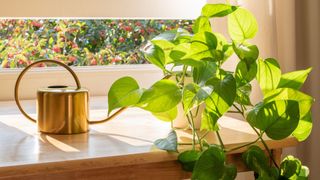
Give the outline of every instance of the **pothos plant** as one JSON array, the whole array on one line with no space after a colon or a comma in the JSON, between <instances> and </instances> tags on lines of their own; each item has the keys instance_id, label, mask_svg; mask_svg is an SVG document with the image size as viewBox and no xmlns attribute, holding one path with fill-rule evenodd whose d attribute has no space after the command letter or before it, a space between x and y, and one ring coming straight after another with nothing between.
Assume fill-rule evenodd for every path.
<instances>
[{"instance_id":1,"label":"pothos plant","mask_svg":"<svg viewBox=\"0 0 320 180\"><path fill-rule=\"evenodd\" d=\"M273 140L280 140L293 135L297 140L302 141L308 137L312 129L311 108L314 99L300 90L311 70L311 68L282 74L277 59L259 57L259 50L257 46L249 42L256 34L258 30L256 19L249 11L241 7L224 4L208 4L203 7L201 16L197 18L192 28L193 34L183 29L172 30L161 34L152 39L149 44L142 49L148 61L160 68L164 74L164 78L156 82L148 89L140 88L136 80L130 77L123 77L114 82L108 94L109 113L118 108L133 107L138 107L150 112L161 120L170 121L175 119L178 111L177 106L182 103L183 111L193 136L192 143L190 149L179 153L178 159L185 171L192 171L192 179L234 179L238 171L234 165L226 163L226 153L242 148L247 147L246 151L243 155L243 162L256 173L258 179L307 179L308 173L308 168L302 165L299 159L292 156L285 157L279 166L274 162L270 164L267 157L272 158L270 150L262 137L266 135ZM219 133L218 121L226 112L239 113L247 121L257 135L257 140L235 148L229 149L225 147ZM178 152L178 145L176 133L174 127L167 138L156 140L155 145L161 149ZM227 15L229 39L218 33L212 31L210 21ZM201 112L201 131L208 132L215 132L220 142L219 144L210 144L206 141L204 136L200 137L195 127L194 118ZM250 99L251 83L256 78L264 96L260 103L253 105ZM234 53L239 60L233 72L224 70L222 66ZM264 146L264 150L254 144L260 140ZM204 111L199 111L199 106L205 106ZM192 78L192 82L187 82L185 78ZM271 156L266 156L265 151Z\"/></svg>"}]
</instances>

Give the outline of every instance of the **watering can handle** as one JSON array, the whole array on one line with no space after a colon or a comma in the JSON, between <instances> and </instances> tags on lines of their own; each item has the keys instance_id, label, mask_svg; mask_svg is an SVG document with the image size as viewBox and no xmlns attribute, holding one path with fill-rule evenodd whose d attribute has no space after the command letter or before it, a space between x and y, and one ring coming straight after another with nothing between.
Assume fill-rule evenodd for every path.
<instances>
[{"instance_id":1,"label":"watering can handle","mask_svg":"<svg viewBox=\"0 0 320 180\"><path fill-rule=\"evenodd\" d=\"M77 76L73 70L68 66L61 62L55 60L43 59L45 60L40 60L32 63L29 65L24 69L22 71L19 75L17 79L15 84L14 95L15 101L19 109L24 116L28 119L33 122L36 122L36 120L29 116L23 109L20 103L19 98L19 88L20 82L24 74L32 67L37 64L44 63L54 63L59 65L63 67L70 72L76 82L77 88L78 89L82 88L79 80Z\"/></svg>"}]
</instances>

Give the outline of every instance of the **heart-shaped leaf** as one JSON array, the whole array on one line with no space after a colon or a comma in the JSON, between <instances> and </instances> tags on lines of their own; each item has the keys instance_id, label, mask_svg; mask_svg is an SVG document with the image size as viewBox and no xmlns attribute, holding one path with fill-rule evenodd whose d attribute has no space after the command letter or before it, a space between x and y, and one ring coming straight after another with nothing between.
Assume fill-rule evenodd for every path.
<instances>
[{"instance_id":1,"label":"heart-shaped leaf","mask_svg":"<svg viewBox=\"0 0 320 180\"><path fill-rule=\"evenodd\" d=\"M291 88L299 90L302 86L307 78L309 73L311 72L312 68L309 68L305 70L296 71L287 73L282 75L279 83L278 88L285 88L283 87Z\"/></svg>"},{"instance_id":2,"label":"heart-shaped leaf","mask_svg":"<svg viewBox=\"0 0 320 180\"><path fill-rule=\"evenodd\" d=\"M177 107L172 108L171 110L164 112L156 113L152 113L154 116L161 120L168 122L172 121L177 117L177 113L178 113Z\"/></svg>"},{"instance_id":3,"label":"heart-shaped leaf","mask_svg":"<svg viewBox=\"0 0 320 180\"><path fill-rule=\"evenodd\" d=\"M206 4L202 9L202 16L213 17L223 17L235 11L237 8L236 6L232 6L227 4Z\"/></svg>"},{"instance_id":4,"label":"heart-shaped leaf","mask_svg":"<svg viewBox=\"0 0 320 180\"><path fill-rule=\"evenodd\" d=\"M268 92L277 88L280 81L281 76L281 72L280 67L278 63L275 59L269 58L265 60L264 61L259 59L258 62L258 66L257 79L259 83L261 89L264 94L268 93Z\"/></svg>"},{"instance_id":5,"label":"heart-shaped leaf","mask_svg":"<svg viewBox=\"0 0 320 180\"><path fill-rule=\"evenodd\" d=\"M152 86L143 93L139 102L138 106L144 109L155 113L164 112L168 111L175 107L181 101L182 95L182 94L179 88L176 84L176 83L171 80L165 79L166 80L161 80L152 85Z\"/></svg>"},{"instance_id":6,"label":"heart-shaped leaf","mask_svg":"<svg viewBox=\"0 0 320 180\"><path fill-rule=\"evenodd\" d=\"M114 82L111 87L108 93L108 113L110 114L111 111L117 108L129 106L137 104L139 101L143 92L143 90L139 88L137 81L130 77L123 77Z\"/></svg>"},{"instance_id":7,"label":"heart-shaped leaf","mask_svg":"<svg viewBox=\"0 0 320 180\"><path fill-rule=\"evenodd\" d=\"M201 17L198 17L195 21L193 26L192 27L193 33L196 33L206 31L210 32L212 31L210 22L208 17L204 16L199 16Z\"/></svg>"},{"instance_id":8,"label":"heart-shaped leaf","mask_svg":"<svg viewBox=\"0 0 320 180\"><path fill-rule=\"evenodd\" d=\"M209 97L212 92L213 89L211 87L207 86L200 87L196 84L195 83L191 83L187 85L186 85L183 90L183 105L185 113L189 112L193 107L194 105L198 105L203 102Z\"/></svg>"},{"instance_id":9,"label":"heart-shaped leaf","mask_svg":"<svg viewBox=\"0 0 320 180\"><path fill-rule=\"evenodd\" d=\"M148 43L142 50L147 60L151 63L157 66L162 69L166 68L165 67L165 54L163 50L158 46L151 43Z\"/></svg>"},{"instance_id":10,"label":"heart-shaped leaf","mask_svg":"<svg viewBox=\"0 0 320 180\"><path fill-rule=\"evenodd\" d=\"M185 171L189 171L192 172L196 162L199 158L201 154L201 152L200 151L192 150L189 150L185 151L179 154L178 159L178 160L182 165L182 166Z\"/></svg>"},{"instance_id":11,"label":"heart-shaped leaf","mask_svg":"<svg viewBox=\"0 0 320 180\"><path fill-rule=\"evenodd\" d=\"M247 115L247 121L253 126L265 132L271 138L277 140L285 138L292 134L298 125L300 117L299 114L299 105L297 101L287 100L289 101L279 100L277 101L273 101L269 103L265 104L261 103L255 106Z\"/></svg>"},{"instance_id":12,"label":"heart-shaped leaf","mask_svg":"<svg viewBox=\"0 0 320 180\"><path fill-rule=\"evenodd\" d=\"M236 92L236 96L235 101L236 102L240 104L247 105L252 105L251 102L250 98L251 90L251 84L247 83L249 84L246 84L242 86L237 88Z\"/></svg>"},{"instance_id":13,"label":"heart-shaped leaf","mask_svg":"<svg viewBox=\"0 0 320 180\"><path fill-rule=\"evenodd\" d=\"M194 67L193 70L193 81L201 86L203 86L207 81L209 79L214 76L216 71L217 67L216 63L212 62L203 62L203 64L197 67Z\"/></svg>"},{"instance_id":14,"label":"heart-shaped leaf","mask_svg":"<svg viewBox=\"0 0 320 180\"><path fill-rule=\"evenodd\" d=\"M235 77L237 82L238 87L242 86L250 82L256 77L257 71L257 64L255 62L248 65L246 62L242 61L240 61L237 66L236 69L235 73Z\"/></svg>"},{"instance_id":15,"label":"heart-shaped leaf","mask_svg":"<svg viewBox=\"0 0 320 180\"><path fill-rule=\"evenodd\" d=\"M243 42L244 40L253 38L256 34L258 30L258 26L257 22L255 18L251 12L245 9L241 8L237 8L237 10L228 16L228 28L229 34L233 40Z\"/></svg>"},{"instance_id":16,"label":"heart-shaped leaf","mask_svg":"<svg viewBox=\"0 0 320 180\"><path fill-rule=\"evenodd\" d=\"M154 142L154 145L160 149L170 151L177 152L177 135L175 131L173 129L168 135L167 137L163 139L159 139Z\"/></svg>"},{"instance_id":17,"label":"heart-shaped leaf","mask_svg":"<svg viewBox=\"0 0 320 180\"><path fill-rule=\"evenodd\" d=\"M206 109L205 109L202 114L201 121L201 129L205 129L211 131L215 131L219 130L219 127L217 122L220 117L215 113Z\"/></svg>"},{"instance_id":18,"label":"heart-shaped leaf","mask_svg":"<svg viewBox=\"0 0 320 180\"><path fill-rule=\"evenodd\" d=\"M202 153L195 165L195 166L193 170L192 179L207 180L208 180L231 179L236 177L237 173L235 166L226 165L225 162L225 154L223 150L220 147L216 146L210 146L209 148Z\"/></svg>"},{"instance_id":19,"label":"heart-shaped leaf","mask_svg":"<svg viewBox=\"0 0 320 180\"><path fill-rule=\"evenodd\" d=\"M278 174L277 169L272 168L274 167L269 167L268 159L267 158L263 150L262 150L257 146L253 145L252 147L251 145L245 153L243 153L242 157L244 161L247 166L248 167L259 175L259 179L278 179Z\"/></svg>"},{"instance_id":20,"label":"heart-shaped leaf","mask_svg":"<svg viewBox=\"0 0 320 180\"><path fill-rule=\"evenodd\" d=\"M235 42L233 42L233 48L235 53L236 53L240 60L244 61L247 65L249 65L255 62L259 56L259 50L256 45L244 44L243 43L239 44Z\"/></svg>"},{"instance_id":21,"label":"heart-shaped leaf","mask_svg":"<svg viewBox=\"0 0 320 180\"><path fill-rule=\"evenodd\" d=\"M288 179L296 179L300 172L302 166L301 161L293 156L289 155L290 156L285 157L281 163L280 166L280 175Z\"/></svg>"},{"instance_id":22,"label":"heart-shaped leaf","mask_svg":"<svg viewBox=\"0 0 320 180\"><path fill-rule=\"evenodd\" d=\"M210 97L206 99L205 104L206 102L206 110L209 111L210 118L206 118L206 120L211 120L209 121L202 121L201 125L201 129L212 129L212 127L215 127L215 124L208 124L211 123L216 123L217 119L215 118L220 118L232 105L235 99L236 95L236 82L234 78L231 74L227 74L222 80L215 78L210 79L206 84L208 86L212 86L214 90L210 96Z\"/></svg>"},{"instance_id":23,"label":"heart-shaped leaf","mask_svg":"<svg viewBox=\"0 0 320 180\"><path fill-rule=\"evenodd\" d=\"M311 108L314 101L312 97L297 90L289 88L279 88L274 90L273 90L266 94L264 98L264 103L268 103L273 101L282 100L293 100L298 102L299 104L299 108L300 118L299 123L296 129L293 133L293 134L299 141L303 141L304 140L308 137L311 132L312 128L312 123Z\"/></svg>"}]
</instances>

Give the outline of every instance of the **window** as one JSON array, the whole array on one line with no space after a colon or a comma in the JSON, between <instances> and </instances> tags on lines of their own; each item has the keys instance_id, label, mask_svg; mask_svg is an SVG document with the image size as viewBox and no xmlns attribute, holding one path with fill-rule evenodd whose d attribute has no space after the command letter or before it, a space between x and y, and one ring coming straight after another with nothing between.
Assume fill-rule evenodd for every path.
<instances>
[{"instance_id":1,"label":"window","mask_svg":"<svg viewBox=\"0 0 320 180\"><path fill-rule=\"evenodd\" d=\"M19 19L28 19L34 29L41 28L39 23L43 23L51 21L61 22L70 21L78 21L87 22L91 21L94 22L115 21L129 23L134 21L143 23L145 18L150 22L160 23L162 19L172 19L167 22L173 22L173 19L193 19L199 15L202 5L207 1L193 0L177 0L173 1L167 0L156 0L154 1L140 0L131 1L127 0L112 0L108 1L94 0L89 2L82 0L75 0L65 1L59 0L54 2L47 0L43 1L37 0L32 0L27 2L16 0L12 0L5 3L9 10L0 11L0 16L4 19L11 19L11 21L19 22ZM78 67L74 68L80 79L83 86L88 88L92 95L105 95L111 84L114 80L122 76L130 75L140 80L141 86L148 86L157 79L161 78L161 72L151 65L145 65L145 60L138 58L132 61L129 57L130 55L137 56L131 49L133 53L129 55L124 55L120 53L108 57L109 59L104 63L115 64L144 64L142 65L103 66ZM35 68L31 72L27 73L21 85L21 98L34 98L38 87L55 84L73 84L71 77L65 78L69 75L65 71L59 68ZM8 100L13 99L13 89L16 78L20 69L5 68L0 70L0 75L1 89L0 100ZM61 59L73 65L105 64L94 60L82 55L86 58L80 59L83 64L73 60L78 57L69 57L69 54L65 54ZM6 53L6 57L15 58L9 64L2 59L0 63L7 67L23 67L28 63L20 60L14 55ZM51 49L52 53L48 58L60 59L54 56L59 51L63 53L72 50L61 47L56 48L52 45ZM94 50L93 50L93 55L101 56ZM120 37L116 37L116 41L123 41ZM188 20L179 20L179 22L191 22ZM41 52L33 52L37 55L41 55ZM53 42L57 40L53 36ZM15 7L14 10L8 7ZM110 18L114 20L106 20ZM20 41L26 42L24 39Z\"/></svg>"},{"instance_id":2,"label":"window","mask_svg":"<svg viewBox=\"0 0 320 180\"><path fill-rule=\"evenodd\" d=\"M163 32L179 28L182 28L191 32L192 20L158 20L148 19L144 20L118 19L78 20L56 19L40 19L36 20L28 19L4 19L0 21L0 60L1 68L17 68L24 67L39 59L54 59L69 65L77 66L100 65L131 64L144 64L148 63L143 54L140 50L146 42L155 36ZM41 68L47 64L39 64Z\"/></svg>"}]
</instances>

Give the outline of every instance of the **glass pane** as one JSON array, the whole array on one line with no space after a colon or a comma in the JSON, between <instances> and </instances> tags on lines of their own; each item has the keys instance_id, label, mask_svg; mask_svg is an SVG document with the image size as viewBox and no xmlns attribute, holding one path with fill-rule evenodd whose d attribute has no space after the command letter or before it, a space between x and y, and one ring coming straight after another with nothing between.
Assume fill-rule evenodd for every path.
<instances>
[{"instance_id":1,"label":"glass pane","mask_svg":"<svg viewBox=\"0 0 320 180\"><path fill-rule=\"evenodd\" d=\"M111 19L87 20L41 19L37 20L17 19L0 20L0 60L1 68L17 68L24 67L33 62L40 59L52 59L64 62L69 65L76 66L111 65L112 64L144 64L148 63L139 49L146 44L146 42L159 33L169 30L179 28L183 28L191 32L192 20L115 20ZM40 67L45 65L40 63Z\"/></svg>"}]
</instances>

